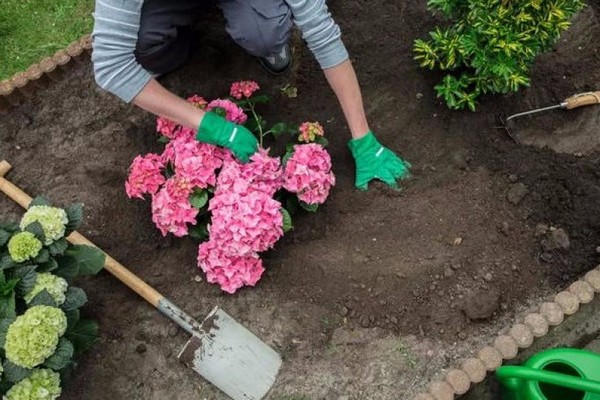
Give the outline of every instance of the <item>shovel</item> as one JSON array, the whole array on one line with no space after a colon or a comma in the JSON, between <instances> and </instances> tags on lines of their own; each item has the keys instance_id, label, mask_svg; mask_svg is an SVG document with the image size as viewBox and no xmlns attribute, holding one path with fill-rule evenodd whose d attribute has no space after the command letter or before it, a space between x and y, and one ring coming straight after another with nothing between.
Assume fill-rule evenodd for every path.
<instances>
[{"instance_id":1,"label":"shovel","mask_svg":"<svg viewBox=\"0 0 600 400\"><path fill-rule=\"evenodd\" d=\"M524 116L546 111L557 109L564 109L569 110L589 105L600 104L600 91L588 92L576 94L566 99L559 104L518 113L507 117L503 114L499 114L496 116L498 121L502 128L504 128L509 136L513 141L518 142L513 132L508 124L510 120Z\"/></svg>"},{"instance_id":2,"label":"shovel","mask_svg":"<svg viewBox=\"0 0 600 400\"><path fill-rule=\"evenodd\" d=\"M282 362L280 355L218 307L214 308L202 323L200 324L153 288L147 284L107 254L104 268L192 336L177 357L234 400L260 400L271 388L275 380ZM3 177L12 167L7 161L0 161L0 190L26 209L33 199ZM73 244L96 246L79 233L74 232L66 239Z\"/></svg>"}]
</instances>

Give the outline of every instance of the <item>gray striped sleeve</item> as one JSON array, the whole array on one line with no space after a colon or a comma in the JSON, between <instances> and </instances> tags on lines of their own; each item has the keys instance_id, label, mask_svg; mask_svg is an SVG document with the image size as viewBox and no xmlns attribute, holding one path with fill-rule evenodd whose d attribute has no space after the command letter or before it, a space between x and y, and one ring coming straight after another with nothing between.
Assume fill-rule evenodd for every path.
<instances>
[{"instance_id":1,"label":"gray striped sleeve","mask_svg":"<svg viewBox=\"0 0 600 400\"><path fill-rule=\"evenodd\" d=\"M285 0L291 8L295 23L302 32L303 37L308 46L323 69L330 68L340 64L348 59L348 52L341 38L341 32L339 27L333 19L324 0Z\"/></svg>"},{"instance_id":2,"label":"gray striped sleeve","mask_svg":"<svg viewBox=\"0 0 600 400\"><path fill-rule=\"evenodd\" d=\"M137 61L134 54L137 42L143 0L96 0L94 18L92 62L96 81L100 87L116 95L126 102L132 101L152 77Z\"/></svg>"}]
</instances>

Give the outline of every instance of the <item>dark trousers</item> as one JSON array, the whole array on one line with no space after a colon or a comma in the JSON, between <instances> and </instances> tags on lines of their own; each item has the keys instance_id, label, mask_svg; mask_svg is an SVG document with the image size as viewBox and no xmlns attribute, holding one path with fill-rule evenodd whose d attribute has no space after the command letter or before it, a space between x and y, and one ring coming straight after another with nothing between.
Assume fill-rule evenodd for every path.
<instances>
[{"instance_id":1,"label":"dark trousers","mask_svg":"<svg viewBox=\"0 0 600 400\"><path fill-rule=\"evenodd\" d=\"M146 0L143 5L135 57L145 69L157 74L163 74L171 71L182 65L188 58L192 50L190 28L195 22L200 14L207 9L212 2L204 0ZM289 40L292 24L291 12L284 0L215 0L216 5L223 11L226 22L226 30L235 42L245 49L249 54L259 57L268 57L277 54Z\"/></svg>"}]
</instances>

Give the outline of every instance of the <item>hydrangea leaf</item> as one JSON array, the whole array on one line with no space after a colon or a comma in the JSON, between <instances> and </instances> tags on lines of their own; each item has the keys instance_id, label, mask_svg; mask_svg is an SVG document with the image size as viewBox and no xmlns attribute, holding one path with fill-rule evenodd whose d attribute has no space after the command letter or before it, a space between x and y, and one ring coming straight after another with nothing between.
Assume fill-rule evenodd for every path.
<instances>
[{"instance_id":1,"label":"hydrangea leaf","mask_svg":"<svg viewBox=\"0 0 600 400\"><path fill-rule=\"evenodd\" d=\"M32 200L28 207L43 205L48 206L52 206L52 205L49 200L42 196L38 196Z\"/></svg>"},{"instance_id":2,"label":"hydrangea leaf","mask_svg":"<svg viewBox=\"0 0 600 400\"><path fill-rule=\"evenodd\" d=\"M79 265L78 261L75 257L67 256L63 256L56 259L57 267L53 272L56 275L68 280L77 277L79 274Z\"/></svg>"},{"instance_id":3,"label":"hydrangea leaf","mask_svg":"<svg viewBox=\"0 0 600 400\"><path fill-rule=\"evenodd\" d=\"M5 246L8 241L11 235L9 232L3 229L0 229L0 246Z\"/></svg>"},{"instance_id":4,"label":"hydrangea leaf","mask_svg":"<svg viewBox=\"0 0 600 400\"><path fill-rule=\"evenodd\" d=\"M6 334L8 330L8 327L15 321L16 317L13 317L9 318L4 318L0 320L0 347L4 347L5 342L6 338Z\"/></svg>"},{"instance_id":5,"label":"hydrangea leaf","mask_svg":"<svg viewBox=\"0 0 600 400\"><path fill-rule=\"evenodd\" d=\"M20 298L29 293L34 286L36 281L36 266L26 266L19 268L15 269L13 276L18 279L18 283L16 287L16 291Z\"/></svg>"},{"instance_id":6,"label":"hydrangea leaf","mask_svg":"<svg viewBox=\"0 0 600 400\"><path fill-rule=\"evenodd\" d=\"M70 286L67 290L66 294L66 298L65 302L60 307L65 311L70 311L75 310L83 306L87 301L87 296L84 291L80 288Z\"/></svg>"},{"instance_id":7,"label":"hydrangea leaf","mask_svg":"<svg viewBox=\"0 0 600 400\"><path fill-rule=\"evenodd\" d=\"M100 250L98 248L86 245L73 245L64 253L67 255L74 258L77 262L79 267L79 274L84 275L93 275L99 272L104 266L106 255Z\"/></svg>"},{"instance_id":8,"label":"hydrangea leaf","mask_svg":"<svg viewBox=\"0 0 600 400\"><path fill-rule=\"evenodd\" d=\"M57 306L56 302L50 294L46 289L44 289L38 294L33 298L29 304L29 307L35 307L33 306L43 305L55 307Z\"/></svg>"},{"instance_id":9,"label":"hydrangea leaf","mask_svg":"<svg viewBox=\"0 0 600 400\"><path fill-rule=\"evenodd\" d=\"M56 371L60 370L67 366L71 361L73 357L74 353L74 347L72 343L67 339L61 338L56 349L55 353L46 359L43 365Z\"/></svg>"},{"instance_id":10,"label":"hydrangea leaf","mask_svg":"<svg viewBox=\"0 0 600 400\"><path fill-rule=\"evenodd\" d=\"M80 202L76 204L72 205L65 208L65 212L67 213L68 222L66 228L65 236L67 236L72 232L79 228L81 224L83 217L83 206Z\"/></svg>"},{"instance_id":11,"label":"hydrangea leaf","mask_svg":"<svg viewBox=\"0 0 600 400\"><path fill-rule=\"evenodd\" d=\"M16 317L16 311L15 294L13 290L9 294L0 296L0 318L11 318ZM15 284L16 286L16 281Z\"/></svg>"},{"instance_id":12,"label":"hydrangea leaf","mask_svg":"<svg viewBox=\"0 0 600 400\"><path fill-rule=\"evenodd\" d=\"M311 212L316 212L319 206L318 204L308 204L302 201L300 201L300 206L305 210Z\"/></svg>"},{"instance_id":13,"label":"hydrangea leaf","mask_svg":"<svg viewBox=\"0 0 600 400\"><path fill-rule=\"evenodd\" d=\"M293 227L292 219L290 213L284 208L281 209L281 210L283 217L283 232L287 232L294 228Z\"/></svg>"},{"instance_id":14,"label":"hydrangea leaf","mask_svg":"<svg viewBox=\"0 0 600 400\"><path fill-rule=\"evenodd\" d=\"M64 237L60 239L55 241L48 246L48 250L52 256L56 256L64 254L68 247L68 243L66 239Z\"/></svg>"},{"instance_id":15,"label":"hydrangea leaf","mask_svg":"<svg viewBox=\"0 0 600 400\"><path fill-rule=\"evenodd\" d=\"M201 190L195 189L193 193L190 195L189 199L190 203L194 208L199 209L203 208L207 203L208 201L208 194L206 190Z\"/></svg>"},{"instance_id":16,"label":"hydrangea leaf","mask_svg":"<svg viewBox=\"0 0 600 400\"><path fill-rule=\"evenodd\" d=\"M72 329L77 323L80 319L80 312L78 309L75 309L71 310L65 311L65 314L67 318L68 331Z\"/></svg>"},{"instance_id":17,"label":"hydrangea leaf","mask_svg":"<svg viewBox=\"0 0 600 400\"><path fill-rule=\"evenodd\" d=\"M96 340L98 336L98 325L95 321L89 320L79 320L71 330L67 331L66 336L75 346L75 353L78 354L84 352L90 348Z\"/></svg>"},{"instance_id":18,"label":"hydrangea leaf","mask_svg":"<svg viewBox=\"0 0 600 400\"><path fill-rule=\"evenodd\" d=\"M43 244L45 241L45 236L44 231L42 225L38 222L36 221L31 223L24 228L24 231L30 232L34 234L36 238L42 242Z\"/></svg>"},{"instance_id":19,"label":"hydrangea leaf","mask_svg":"<svg viewBox=\"0 0 600 400\"><path fill-rule=\"evenodd\" d=\"M34 263L38 264L42 264L48 262L50 258L50 254L48 250L44 248L43 248L33 260Z\"/></svg>"},{"instance_id":20,"label":"hydrangea leaf","mask_svg":"<svg viewBox=\"0 0 600 400\"><path fill-rule=\"evenodd\" d=\"M5 360L3 364L4 369L3 374L9 381L15 383L21 381L27 377L31 374L32 370L18 366L7 360Z\"/></svg>"}]
</instances>

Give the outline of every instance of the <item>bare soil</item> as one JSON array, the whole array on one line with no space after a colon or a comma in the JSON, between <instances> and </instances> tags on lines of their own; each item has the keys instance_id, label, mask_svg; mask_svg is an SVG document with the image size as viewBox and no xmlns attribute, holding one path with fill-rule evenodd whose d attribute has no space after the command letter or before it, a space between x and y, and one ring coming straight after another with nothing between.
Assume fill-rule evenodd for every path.
<instances>
[{"instance_id":1,"label":"bare soil","mask_svg":"<svg viewBox=\"0 0 600 400\"><path fill-rule=\"evenodd\" d=\"M531 88L512 95L483 98L477 112L451 112L435 98L432 87L441 77L418 68L411 55L412 40L426 35L436 22L420 0L329 2L342 30L360 79L371 125L381 140L413 163L413 176L400 194L375 183L367 193L353 189L354 164L345 144L350 135L336 101L311 55L302 45L295 46L296 63L290 74L273 79L227 38L220 18L209 17L200 24L201 43L195 56L184 68L164 78L163 83L181 95L199 94L209 98L225 95L230 81L255 78L275 100L263 113L271 120L320 120L327 130L338 183L328 204L318 213L297 217L294 230L265 258L268 272L256 288L243 289L233 297L194 277L202 276L195 266L196 242L161 237L150 221L149 202L127 200L123 189L128 167L135 155L159 149L153 117L96 88L89 64L81 64L68 73L65 80L39 92L30 102L0 117L0 155L15 166L9 178L32 195L43 194L59 204L85 202L86 219L82 233L200 320L217 304L283 354L284 366L269 399L407 399L439 371L481 346L518 312L555 292L598 263L600 239L600 142L598 133L600 106L517 119L512 127L520 143L515 143L495 122L494 116L557 103L575 92L599 89L600 5L590 3L553 51L540 57L533 70ZM80 282L90 297L87 313L101 322L101 340L82 361L63 399L225 399L223 395L177 361L177 353L188 338L109 274ZM1 214L17 218L21 211L6 198L0 198ZM299 98L287 99L278 90L287 83L298 87ZM552 228L563 229L569 239L568 247L553 234Z\"/></svg>"}]
</instances>

